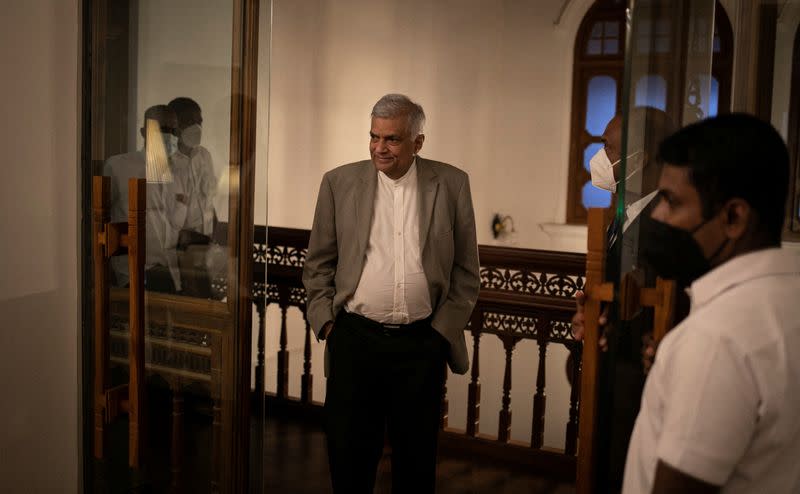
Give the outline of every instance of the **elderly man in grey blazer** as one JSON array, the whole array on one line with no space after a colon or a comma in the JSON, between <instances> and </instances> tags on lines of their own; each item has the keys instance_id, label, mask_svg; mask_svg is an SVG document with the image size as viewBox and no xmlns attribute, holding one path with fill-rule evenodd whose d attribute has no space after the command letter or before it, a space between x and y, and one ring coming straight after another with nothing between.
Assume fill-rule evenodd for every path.
<instances>
[{"instance_id":1,"label":"elderly man in grey blazer","mask_svg":"<svg viewBox=\"0 0 800 494\"><path fill-rule=\"evenodd\" d=\"M438 429L446 362L454 373L465 374L469 365L463 332L477 299L480 284L478 254L474 216L467 173L451 165L418 157L424 141L422 130L425 117L422 107L403 95L387 94L374 105L371 115L370 160L344 165L325 173L320 187L303 278L308 297L307 316L318 338L326 341L326 431L333 488L336 493L372 493L386 431L392 447L392 492L434 493Z\"/></svg>"}]
</instances>

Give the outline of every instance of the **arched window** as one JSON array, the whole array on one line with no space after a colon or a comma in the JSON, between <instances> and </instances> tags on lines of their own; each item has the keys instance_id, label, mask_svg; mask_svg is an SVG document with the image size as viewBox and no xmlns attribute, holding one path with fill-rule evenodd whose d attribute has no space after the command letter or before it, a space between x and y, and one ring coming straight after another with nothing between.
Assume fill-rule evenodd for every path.
<instances>
[{"instance_id":1,"label":"arched window","mask_svg":"<svg viewBox=\"0 0 800 494\"><path fill-rule=\"evenodd\" d=\"M597 0L584 17L576 35L574 61L567 222L580 224L586 222L586 212L588 207L609 207L611 199L610 193L596 188L590 183L589 160L602 146L600 138L608 121L620 110L625 58L625 10L627 2L620 0ZM733 46L731 24L721 5L717 1L713 45L713 58L711 80L699 81L701 86L710 88L709 94L701 94L697 104L705 117L730 108ZM673 44L672 34L677 27L671 19L663 18L650 22L644 21L639 23L632 37L632 47L637 53L648 57L661 54L670 58ZM652 106L669 112L675 101L674 88L668 88L669 74L660 73L656 64L653 73L644 75L634 82L634 106Z\"/></svg>"}]
</instances>

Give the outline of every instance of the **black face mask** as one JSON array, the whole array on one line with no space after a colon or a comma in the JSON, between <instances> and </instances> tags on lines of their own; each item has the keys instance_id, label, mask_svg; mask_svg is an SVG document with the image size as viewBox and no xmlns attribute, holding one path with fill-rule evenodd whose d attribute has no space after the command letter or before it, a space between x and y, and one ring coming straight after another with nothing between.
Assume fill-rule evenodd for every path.
<instances>
[{"instance_id":1,"label":"black face mask","mask_svg":"<svg viewBox=\"0 0 800 494\"><path fill-rule=\"evenodd\" d=\"M710 219L690 231L680 229L654 219L647 214L642 216L640 224L641 256L646 264L653 269L658 276L662 278L675 280L681 287L688 287L693 282L711 270L711 261L716 258L728 242L723 242L710 259L706 259L693 234L707 224Z\"/></svg>"}]
</instances>

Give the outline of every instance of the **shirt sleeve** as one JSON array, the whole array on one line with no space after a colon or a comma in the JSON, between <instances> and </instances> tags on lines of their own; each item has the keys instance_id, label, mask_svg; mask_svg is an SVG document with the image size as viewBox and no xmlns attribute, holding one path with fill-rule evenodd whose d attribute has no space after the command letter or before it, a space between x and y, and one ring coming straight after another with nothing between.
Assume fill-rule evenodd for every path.
<instances>
[{"instance_id":1,"label":"shirt sleeve","mask_svg":"<svg viewBox=\"0 0 800 494\"><path fill-rule=\"evenodd\" d=\"M663 426L656 448L657 457L679 471L714 485L724 485L747 449L756 428L759 402L759 395L748 356L731 339L714 332L706 332L699 328L680 328L693 333L685 335L687 342L674 349L665 367L670 373L665 391Z\"/></svg>"}]
</instances>

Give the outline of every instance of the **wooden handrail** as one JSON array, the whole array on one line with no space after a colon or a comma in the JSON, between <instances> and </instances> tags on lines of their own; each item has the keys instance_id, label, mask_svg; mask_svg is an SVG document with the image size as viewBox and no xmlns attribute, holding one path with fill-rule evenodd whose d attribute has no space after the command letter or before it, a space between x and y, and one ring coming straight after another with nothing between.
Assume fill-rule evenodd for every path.
<instances>
[{"instance_id":1,"label":"wooden handrail","mask_svg":"<svg viewBox=\"0 0 800 494\"><path fill-rule=\"evenodd\" d=\"M466 331L473 337L473 357L468 394L466 431L446 430L446 442L466 447L462 440L474 440L473 446L498 458L527 462L534 461L544 468L555 468L563 478L574 479L578 436L578 407L581 366L581 345L571 337L570 321L575 309L574 293L584 289L586 255L580 254L480 245L479 249L482 285L475 310ZM311 349L310 332L306 321L300 400L288 396L288 369L289 351L286 344L289 330L287 323L287 308L294 307L305 312L305 292L302 282L302 268L310 235L310 230L289 228L256 226L254 241L254 267L255 293L264 292L267 304L277 304L280 308L277 393L273 399L283 403L314 407L320 406L312 400ZM545 362L550 344L563 344L572 355L569 373L574 386L570 395L569 419L566 425L564 449L559 452L543 447L546 383ZM516 345L522 339L537 341L539 358L534 392L531 442L527 446L511 439L511 363ZM480 343L482 335L492 335L501 339L505 349L505 368L502 405L497 439L487 441L487 436L480 434ZM259 348L256 374L262 373L264 364L263 349ZM264 342L265 325L259 320L258 342ZM442 422L446 427L447 403L446 399L442 408ZM260 320L264 311L258 310ZM218 280L221 287L225 280Z\"/></svg>"}]
</instances>

